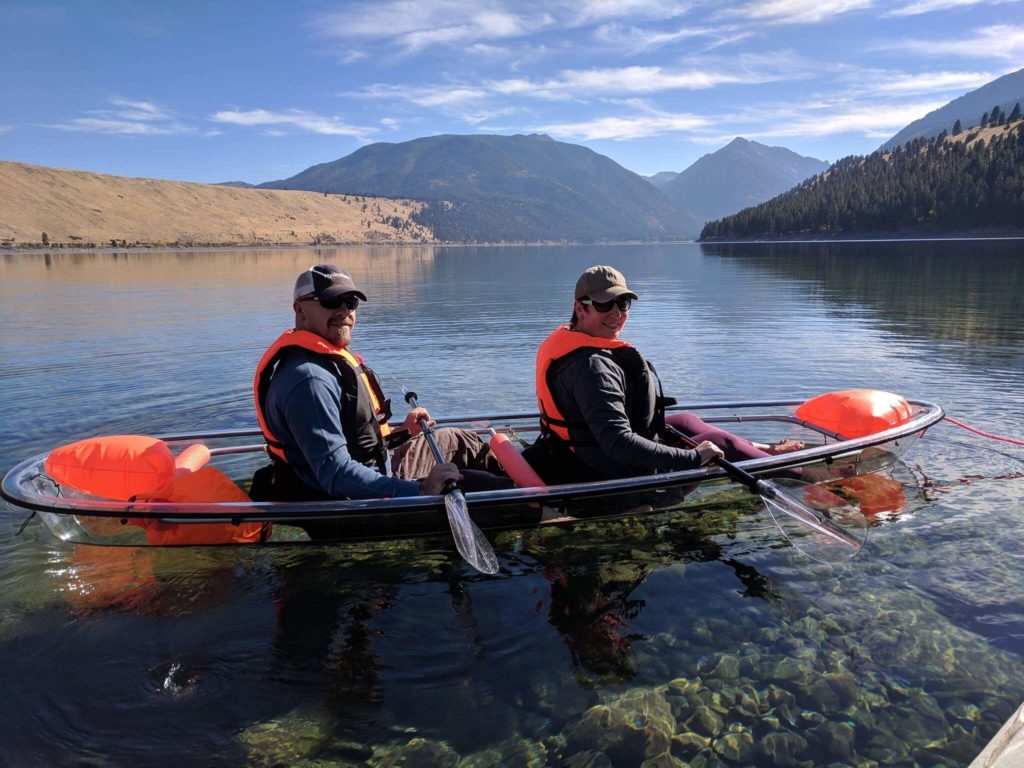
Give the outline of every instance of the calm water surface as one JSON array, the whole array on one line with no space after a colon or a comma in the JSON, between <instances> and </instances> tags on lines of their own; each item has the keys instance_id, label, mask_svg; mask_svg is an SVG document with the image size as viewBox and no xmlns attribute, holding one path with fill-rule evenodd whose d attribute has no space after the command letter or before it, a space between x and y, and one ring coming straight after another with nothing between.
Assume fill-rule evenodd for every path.
<instances>
[{"instance_id":1,"label":"calm water surface","mask_svg":"<svg viewBox=\"0 0 1024 768\"><path fill-rule=\"evenodd\" d=\"M666 518L495 537L503 575L481 579L460 562L445 539L374 546L157 550L75 547L57 542L19 514L0 513L0 765L642 765L966 765L1024 698L1023 449L941 424L894 471L909 496L903 515L875 524L866 550L843 567L818 564L793 551L749 505L693 519ZM290 323L291 282L309 264L327 260L349 268L371 301L360 309L354 344L392 390L411 386L436 416L533 408L533 357L539 341L569 314L572 285L581 270L592 263L616 264L639 294L625 335L657 364L667 390L685 401L803 396L862 385L940 402L950 415L987 432L1024 437L1024 244L1019 241L828 244L373 249L0 255L0 468L63 442L101 433L152 433L252 426L251 375L261 351Z\"/></svg>"}]
</instances>

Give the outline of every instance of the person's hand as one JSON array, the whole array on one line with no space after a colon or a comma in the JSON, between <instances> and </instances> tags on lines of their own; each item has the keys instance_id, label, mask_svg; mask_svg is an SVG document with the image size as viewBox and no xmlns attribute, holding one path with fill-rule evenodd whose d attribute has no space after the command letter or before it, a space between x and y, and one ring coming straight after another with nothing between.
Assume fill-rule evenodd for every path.
<instances>
[{"instance_id":1,"label":"person's hand","mask_svg":"<svg viewBox=\"0 0 1024 768\"><path fill-rule=\"evenodd\" d=\"M448 483L452 481L457 482L463 478L460 471L454 464L449 462L435 466L426 477L420 480L420 495L437 495L444 492Z\"/></svg>"},{"instance_id":2,"label":"person's hand","mask_svg":"<svg viewBox=\"0 0 1024 768\"><path fill-rule=\"evenodd\" d=\"M421 407L416 407L409 411L404 421L402 426L409 431L410 435L415 436L422 432L419 422L420 418L424 420L432 427L435 422L431 419L429 414L425 408Z\"/></svg>"},{"instance_id":3,"label":"person's hand","mask_svg":"<svg viewBox=\"0 0 1024 768\"><path fill-rule=\"evenodd\" d=\"M695 450L697 451L700 457L702 466L707 464L717 458L724 458L724 452L716 445L710 441L706 440L697 445Z\"/></svg>"}]
</instances>

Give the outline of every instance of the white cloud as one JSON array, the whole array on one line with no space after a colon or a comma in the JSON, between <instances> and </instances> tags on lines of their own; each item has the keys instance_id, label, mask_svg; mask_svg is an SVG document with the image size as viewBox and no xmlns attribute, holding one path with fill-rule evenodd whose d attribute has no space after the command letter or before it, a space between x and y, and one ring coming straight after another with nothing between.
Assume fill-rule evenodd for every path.
<instances>
[{"instance_id":1,"label":"white cloud","mask_svg":"<svg viewBox=\"0 0 1024 768\"><path fill-rule=\"evenodd\" d=\"M674 0L582 0L575 4L575 24L584 24L604 19L624 17L634 19L668 19L684 15L693 8L695 2L678 2Z\"/></svg>"},{"instance_id":2,"label":"white cloud","mask_svg":"<svg viewBox=\"0 0 1024 768\"><path fill-rule=\"evenodd\" d=\"M851 12L865 9L874 5L875 0L757 0L733 9L723 11L723 17L740 17L751 22L765 22L771 24L795 24L818 23Z\"/></svg>"},{"instance_id":3,"label":"white cloud","mask_svg":"<svg viewBox=\"0 0 1024 768\"><path fill-rule=\"evenodd\" d=\"M13 128L13 126L9 125L0 125L0 134L4 134L10 132Z\"/></svg>"},{"instance_id":4,"label":"white cloud","mask_svg":"<svg viewBox=\"0 0 1024 768\"><path fill-rule=\"evenodd\" d=\"M487 88L453 85L436 85L414 86L382 84L375 84L364 87L361 91L341 95L348 96L358 96L375 99L402 100L423 107L436 107L460 104L484 99L490 96L490 92Z\"/></svg>"},{"instance_id":5,"label":"white cloud","mask_svg":"<svg viewBox=\"0 0 1024 768\"><path fill-rule=\"evenodd\" d=\"M809 67L785 52L739 57L726 63L708 62L706 68L684 68L670 69L657 66L638 66L561 71L556 77L542 80L513 79L487 82L486 86L495 92L505 95L530 95L538 98L557 99L604 95L649 94L677 90L701 90L727 84L753 84L801 79L812 74Z\"/></svg>"},{"instance_id":6,"label":"white cloud","mask_svg":"<svg viewBox=\"0 0 1024 768\"><path fill-rule=\"evenodd\" d=\"M351 50L344 54L341 59L342 63L349 64L366 58L367 54L363 52L355 50Z\"/></svg>"},{"instance_id":7,"label":"white cloud","mask_svg":"<svg viewBox=\"0 0 1024 768\"><path fill-rule=\"evenodd\" d=\"M634 54L657 49L680 41L703 37L718 38L722 31L720 28L707 28L687 26L671 31L643 29L633 26L622 26L618 24L603 24L594 31L594 38L604 45L619 48Z\"/></svg>"},{"instance_id":8,"label":"white cloud","mask_svg":"<svg viewBox=\"0 0 1024 768\"><path fill-rule=\"evenodd\" d=\"M269 126L268 130L274 130L273 126L281 126L297 128L310 132L325 135L338 135L349 136L366 141L370 135L376 132L376 128L350 125L340 118L333 116L323 116L301 110L295 109L279 112L259 109L245 111L231 110L222 110L210 116L212 121L243 126Z\"/></svg>"},{"instance_id":9,"label":"white cloud","mask_svg":"<svg viewBox=\"0 0 1024 768\"><path fill-rule=\"evenodd\" d=\"M88 117L73 118L63 123L47 125L58 130L131 136L178 135L199 133L195 126L176 121L173 112L147 101L138 101L116 97L107 100L115 108L87 111Z\"/></svg>"},{"instance_id":10,"label":"white cloud","mask_svg":"<svg viewBox=\"0 0 1024 768\"><path fill-rule=\"evenodd\" d=\"M889 11L886 16L894 17L918 15L937 11L974 6L980 4L1001 4L997 1L989 0L916 0ZM1018 0L1003 0L1003 2L1015 2Z\"/></svg>"},{"instance_id":11,"label":"white cloud","mask_svg":"<svg viewBox=\"0 0 1024 768\"><path fill-rule=\"evenodd\" d=\"M750 126L735 132L748 137L819 137L850 133L857 133L870 138L887 138L911 122L940 107L946 102L919 102L911 104L857 104L814 102L795 108L787 105L774 111L767 109L749 112L733 120L732 124L748 122ZM770 126L765 129L756 126Z\"/></svg>"},{"instance_id":12,"label":"white cloud","mask_svg":"<svg viewBox=\"0 0 1024 768\"><path fill-rule=\"evenodd\" d=\"M953 56L988 60L1001 59L1019 63L1024 57L1024 26L1006 25L995 25L974 30L956 39L942 40L904 40L885 46L892 49L908 51L924 55L941 56Z\"/></svg>"},{"instance_id":13,"label":"white cloud","mask_svg":"<svg viewBox=\"0 0 1024 768\"><path fill-rule=\"evenodd\" d=\"M649 110L647 114L628 116L601 117L585 121L551 124L534 127L530 130L549 134L557 137L584 140L628 140L673 133L687 133L709 128L713 123L708 118L688 113L671 113Z\"/></svg>"},{"instance_id":14,"label":"white cloud","mask_svg":"<svg viewBox=\"0 0 1024 768\"><path fill-rule=\"evenodd\" d=\"M919 94L941 92L973 90L992 81L996 76L988 72L950 72L943 71L913 74L904 74L884 76L870 89L877 93L894 95L903 94Z\"/></svg>"},{"instance_id":15,"label":"white cloud","mask_svg":"<svg viewBox=\"0 0 1024 768\"><path fill-rule=\"evenodd\" d=\"M147 135L172 135L196 133L196 127L175 123L160 125L154 125L150 123L101 118L75 118L65 123L48 125L48 127L66 131L142 136Z\"/></svg>"},{"instance_id":16,"label":"white cloud","mask_svg":"<svg viewBox=\"0 0 1024 768\"><path fill-rule=\"evenodd\" d=\"M506 11L500 3L475 0L392 0L382 3L363 3L320 17L316 23L317 30L325 36L343 39L364 38L388 40L410 54L438 45L469 45L477 42L523 36L551 24L553 19L548 14L535 12L519 15Z\"/></svg>"},{"instance_id":17,"label":"white cloud","mask_svg":"<svg viewBox=\"0 0 1024 768\"><path fill-rule=\"evenodd\" d=\"M148 122L166 120L172 118L172 113L150 102L129 100L120 98L113 98L108 101L118 108L115 112L122 119Z\"/></svg>"}]
</instances>

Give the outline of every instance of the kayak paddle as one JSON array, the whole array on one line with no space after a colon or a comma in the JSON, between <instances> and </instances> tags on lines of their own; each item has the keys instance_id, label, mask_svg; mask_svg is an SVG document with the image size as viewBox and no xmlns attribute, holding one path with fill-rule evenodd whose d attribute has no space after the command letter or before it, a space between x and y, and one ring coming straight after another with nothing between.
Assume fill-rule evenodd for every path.
<instances>
[{"instance_id":1,"label":"kayak paddle","mask_svg":"<svg viewBox=\"0 0 1024 768\"><path fill-rule=\"evenodd\" d=\"M791 491L799 492L805 488L816 488L812 484L797 480L782 480L790 490L784 489L779 482L758 478L722 457L716 456L711 462L725 470L727 474L761 497L781 532L799 550L813 559L821 559L808 552L793 540L782 527L775 512L780 512L816 532L844 545L846 556L851 558L862 547L867 535L867 526L862 516L844 503L836 506L831 515L813 508L799 500ZM695 449L698 443L671 425L665 426L686 445ZM844 520L848 527L856 528L859 536L836 522L832 515L841 513L848 519Z\"/></svg>"},{"instance_id":2,"label":"kayak paddle","mask_svg":"<svg viewBox=\"0 0 1024 768\"><path fill-rule=\"evenodd\" d=\"M492 575L499 571L499 563L490 543L469 515L468 504L462 491L454 481L450 481L444 491L444 499L447 516L457 550L466 562L482 573ZM425 419L420 419L418 422L438 465L446 462L437 445L433 429ZM402 388L406 402L413 408L418 407L416 392Z\"/></svg>"}]
</instances>

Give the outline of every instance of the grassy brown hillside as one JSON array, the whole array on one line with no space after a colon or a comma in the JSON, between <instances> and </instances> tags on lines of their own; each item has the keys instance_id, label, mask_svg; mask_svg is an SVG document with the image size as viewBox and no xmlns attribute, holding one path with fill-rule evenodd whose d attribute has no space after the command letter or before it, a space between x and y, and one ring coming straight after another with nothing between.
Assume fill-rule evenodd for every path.
<instances>
[{"instance_id":1,"label":"grassy brown hillside","mask_svg":"<svg viewBox=\"0 0 1024 768\"><path fill-rule=\"evenodd\" d=\"M423 205L412 201L307 192L252 189L148 179L122 177L0 161L0 248L39 247L183 246L432 242L433 232L410 219Z\"/></svg>"}]
</instances>

